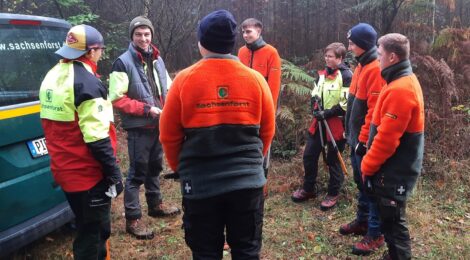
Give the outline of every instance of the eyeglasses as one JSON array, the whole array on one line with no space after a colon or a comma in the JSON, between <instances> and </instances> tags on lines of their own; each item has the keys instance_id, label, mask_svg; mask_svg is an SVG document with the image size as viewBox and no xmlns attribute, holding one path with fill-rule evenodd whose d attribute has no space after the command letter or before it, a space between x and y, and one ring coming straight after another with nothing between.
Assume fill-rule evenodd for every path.
<instances>
[{"instance_id":1,"label":"eyeglasses","mask_svg":"<svg viewBox=\"0 0 470 260\"><path fill-rule=\"evenodd\" d=\"M98 47L94 48L90 48L90 50L98 50L99 49L103 51L107 48L105 47Z\"/></svg>"}]
</instances>

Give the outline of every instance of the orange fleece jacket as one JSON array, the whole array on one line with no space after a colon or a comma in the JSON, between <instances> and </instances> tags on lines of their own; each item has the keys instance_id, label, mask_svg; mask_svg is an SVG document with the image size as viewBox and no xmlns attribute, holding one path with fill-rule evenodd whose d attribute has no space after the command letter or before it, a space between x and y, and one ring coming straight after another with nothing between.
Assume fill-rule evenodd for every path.
<instances>
[{"instance_id":1,"label":"orange fleece jacket","mask_svg":"<svg viewBox=\"0 0 470 260\"><path fill-rule=\"evenodd\" d=\"M267 83L259 73L246 67L236 59L207 58L202 60L178 73L172 84L167 97L165 106L160 119L160 139L169 164L173 171L177 171L182 145L185 138L185 129L206 128L221 125L244 125L251 126L256 125L260 127L259 136L263 144L263 154L266 154L275 132L275 118L273 101Z\"/></svg>"},{"instance_id":2,"label":"orange fleece jacket","mask_svg":"<svg viewBox=\"0 0 470 260\"><path fill-rule=\"evenodd\" d=\"M374 111L372 124L378 129L373 141L372 145L364 157L361 166L362 174L369 176L374 175L386 161L389 158L393 155L400 144L400 140L404 133L419 133L424 132L424 104L422 90L415 74L396 79L383 88Z\"/></svg>"},{"instance_id":3,"label":"orange fleece jacket","mask_svg":"<svg viewBox=\"0 0 470 260\"><path fill-rule=\"evenodd\" d=\"M367 143L369 134L370 125L372 118L373 113L377 100L382 88L386 84L381 75L379 62L378 60L374 60L363 67L360 63L358 65L354 72L349 90L350 95L354 95L356 99L366 101L367 105L367 113L365 117L365 121L361 128L358 139L360 142ZM351 114L352 121L355 115Z\"/></svg>"},{"instance_id":4,"label":"orange fleece jacket","mask_svg":"<svg viewBox=\"0 0 470 260\"><path fill-rule=\"evenodd\" d=\"M267 80L273 99L273 103L277 107L280 90L281 80L281 60L279 55L276 49L272 45L266 44L265 46L253 52L244 46L239 49L238 56L241 62L247 66L261 73L261 75Z\"/></svg>"}]
</instances>

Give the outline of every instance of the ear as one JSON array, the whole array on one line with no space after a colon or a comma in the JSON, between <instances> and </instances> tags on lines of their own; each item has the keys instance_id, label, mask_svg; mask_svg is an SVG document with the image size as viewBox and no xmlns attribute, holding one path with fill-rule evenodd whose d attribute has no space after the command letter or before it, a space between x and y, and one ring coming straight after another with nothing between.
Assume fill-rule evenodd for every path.
<instances>
[{"instance_id":1,"label":"ear","mask_svg":"<svg viewBox=\"0 0 470 260\"><path fill-rule=\"evenodd\" d=\"M393 51L391 54L390 52L389 60L392 64L399 61L398 57Z\"/></svg>"}]
</instances>

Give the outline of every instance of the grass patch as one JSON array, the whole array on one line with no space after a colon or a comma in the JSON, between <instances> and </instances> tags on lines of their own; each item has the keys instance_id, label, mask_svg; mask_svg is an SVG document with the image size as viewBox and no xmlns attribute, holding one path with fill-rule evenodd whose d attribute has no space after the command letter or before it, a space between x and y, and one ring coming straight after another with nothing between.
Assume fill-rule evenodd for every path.
<instances>
[{"instance_id":1,"label":"grass patch","mask_svg":"<svg viewBox=\"0 0 470 260\"><path fill-rule=\"evenodd\" d=\"M319 195L317 199L300 204L293 203L290 198L292 192L301 184L303 174L302 159L300 154L288 162L274 161L271 166L269 181L269 196L266 201L263 235L262 259L379 259L384 249L369 257L357 257L351 254L352 243L359 241L361 237L343 237L337 231L341 224L351 221L355 217L356 203L356 187L351 175L346 178L338 205L332 210L325 212L320 210L320 202L326 194L327 174L320 168L319 179ZM408 204L407 211L412 243L413 256L417 259L470 259L470 213L469 192L465 182L452 182L452 189L445 185L441 190L436 184L440 179L433 180L426 176L422 176L413 195ZM190 249L185 245L181 216L174 218L154 219L147 216L143 186L140 194L143 207L144 221L156 231L155 239L148 241L136 240L126 234L123 204L123 195L114 201L112 208L112 222L111 251L113 259L191 259ZM7 259L72 259L72 243L74 231L69 228L64 227L33 243L11 255ZM161 179L161 186L165 202L181 206L180 183ZM224 259L230 259L230 253L224 253ZM126 157L121 157L124 162Z\"/></svg>"}]
</instances>

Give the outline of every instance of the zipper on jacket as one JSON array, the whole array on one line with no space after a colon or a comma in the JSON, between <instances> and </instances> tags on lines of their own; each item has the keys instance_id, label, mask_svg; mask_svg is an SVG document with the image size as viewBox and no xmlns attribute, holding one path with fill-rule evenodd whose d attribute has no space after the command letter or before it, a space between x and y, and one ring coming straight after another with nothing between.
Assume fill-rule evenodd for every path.
<instances>
[{"instance_id":1,"label":"zipper on jacket","mask_svg":"<svg viewBox=\"0 0 470 260\"><path fill-rule=\"evenodd\" d=\"M253 63L254 55L254 51L252 51L252 53L250 61L250 66L248 67L253 68Z\"/></svg>"}]
</instances>

